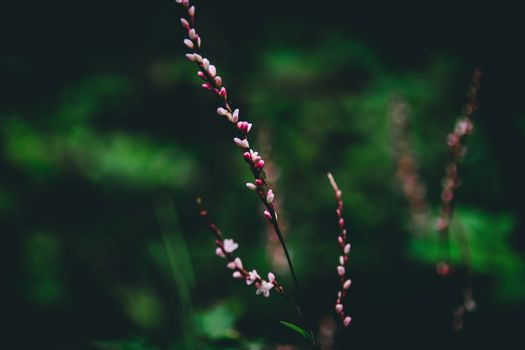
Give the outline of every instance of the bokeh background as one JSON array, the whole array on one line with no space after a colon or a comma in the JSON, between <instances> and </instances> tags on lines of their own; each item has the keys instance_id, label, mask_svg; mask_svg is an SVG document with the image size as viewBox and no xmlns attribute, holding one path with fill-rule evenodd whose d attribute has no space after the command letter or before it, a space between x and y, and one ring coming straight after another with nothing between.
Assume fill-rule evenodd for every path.
<instances>
[{"instance_id":1,"label":"bokeh background","mask_svg":"<svg viewBox=\"0 0 525 350\"><path fill-rule=\"evenodd\" d=\"M270 160L288 241L312 318L329 330L337 284L335 269L337 261L335 202L325 174L332 170L342 189L353 248L349 265L353 278L347 309L354 318L351 328L334 336L339 348L379 348L396 345L406 348L473 348L494 340L504 346L520 339L525 309L524 171L521 150L525 149L523 109L522 62L516 50L522 33L516 9L482 4L430 2L414 4L299 1L267 2L202 0L197 3L197 20L206 55L216 64L242 114L253 123L257 147ZM185 60L179 6L169 0L60 2L16 2L4 4L0 16L1 47L0 56L0 217L3 253L2 296L2 348L19 349L278 349L309 348L301 337L278 323L282 320L299 324L293 310L277 294L266 300L235 279L214 254L214 240L198 216L194 197L203 196L214 221L239 244L244 263L261 271L273 271L293 290L292 283L253 193L243 186L251 176L232 141L234 130L214 113L218 101L200 89L194 66ZM435 273L439 245L433 223L439 208L441 184L448 155L446 139L460 113L474 67L481 65L483 73L474 133L468 140L468 153L460 172L463 183L458 191L451 250L456 273L445 279ZM428 205L425 223L416 230L397 175L396 134L389 109L397 100L407 107L406 140L412 147ZM461 303L466 285L471 285L478 309L466 315L461 332L453 332L453 310ZM462 258L461 247L471 249L469 263ZM465 274L470 263L472 276Z\"/></svg>"}]
</instances>

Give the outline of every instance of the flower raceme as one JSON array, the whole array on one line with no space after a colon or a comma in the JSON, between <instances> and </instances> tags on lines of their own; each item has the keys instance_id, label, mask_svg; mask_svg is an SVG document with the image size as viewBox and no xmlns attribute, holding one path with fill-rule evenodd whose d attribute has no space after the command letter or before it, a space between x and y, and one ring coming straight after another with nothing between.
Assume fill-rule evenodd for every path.
<instances>
[{"instance_id":1,"label":"flower raceme","mask_svg":"<svg viewBox=\"0 0 525 350\"><path fill-rule=\"evenodd\" d=\"M258 295L262 294L265 298L270 296L270 291L274 288L279 294L284 294L284 288L276 279L275 275L271 272L268 273L267 280L261 278L256 270L249 271L245 269L241 259L233 254L237 250L239 246L233 239L225 238L222 233L214 223L209 220L207 211L203 206L201 198L197 199L197 203L200 207L200 215L204 220L209 228L215 236L216 240L216 255L220 257L228 260L227 267L233 271L232 276L236 279L243 279L247 285L254 285L256 289L256 294Z\"/></svg>"},{"instance_id":2,"label":"flower raceme","mask_svg":"<svg viewBox=\"0 0 525 350\"><path fill-rule=\"evenodd\" d=\"M202 42L201 38L194 27L195 17L195 6L190 6L189 0L177 0L175 1L185 7L189 18L181 18L181 24L187 31L188 37L184 39L184 43L191 52L186 54L186 58L198 66L197 76L204 81L201 87L212 92L219 98L221 104L216 111L218 116L225 118L229 122L234 124L240 135L232 140L242 151L243 157L248 164L255 180L255 184L247 184L248 188L256 192L270 215L265 214L265 216L271 223L274 219L272 214L275 214L273 203L275 195L265 179L264 172L264 168L265 162L258 152L251 148L249 138L249 134L254 124L247 121L240 120L240 109L233 108L228 96L227 90L223 83L223 79L218 73L216 66L211 64L210 60L204 57L200 53Z\"/></svg>"},{"instance_id":3,"label":"flower raceme","mask_svg":"<svg viewBox=\"0 0 525 350\"><path fill-rule=\"evenodd\" d=\"M343 303L346 296L347 292L351 285L351 280L347 278L347 270L346 266L348 262L351 245L348 243L347 232L342 214L343 207L342 192L339 188L332 174L328 173L328 178L334 191L337 203L336 215L337 215L340 234L338 237L338 242L341 249L341 254L338 261L337 271L340 281L340 285L336 301L335 310L339 317L344 327L348 327L352 321L351 317L345 314Z\"/></svg>"}]
</instances>

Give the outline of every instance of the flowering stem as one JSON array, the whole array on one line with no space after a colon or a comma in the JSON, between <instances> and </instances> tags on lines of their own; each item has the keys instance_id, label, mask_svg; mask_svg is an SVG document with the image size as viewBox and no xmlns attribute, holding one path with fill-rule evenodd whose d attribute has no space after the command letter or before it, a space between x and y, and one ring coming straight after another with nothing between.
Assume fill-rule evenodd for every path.
<instances>
[{"instance_id":1,"label":"flowering stem","mask_svg":"<svg viewBox=\"0 0 525 350\"><path fill-rule=\"evenodd\" d=\"M228 93L222 79L217 73L217 69L208 59L201 56L200 51L202 40L195 28L195 6L189 4L189 0L175 0L186 9L189 19L181 18L181 23L188 33L188 38L184 39L184 43L191 52L185 55L188 60L195 63L198 68L198 76L204 81L202 88L214 93L220 99L221 105L216 111L219 116L224 117L240 131L240 138L235 137L233 141L242 151L242 156L248 164L256 182L245 184L248 188L255 191L266 208L264 214L271 223L282 246L300 299L302 299L300 287L281 231L277 221L277 216L274 207L274 199L275 195L268 183L263 169L265 162L259 154L250 148L249 133L252 127L251 122L239 120L239 109L235 109L228 97ZM222 234L213 223L207 224L216 236L219 252L229 259L233 259L230 253L224 250ZM235 267L237 278L247 278L248 271ZM251 280L264 285L265 281L259 281L250 275ZM200 215L207 219L202 210ZM312 335L312 340L315 347L315 340ZM300 308L298 308L298 312L302 315Z\"/></svg>"},{"instance_id":2,"label":"flowering stem","mask_svg":"<svg viewBox=\"0 0 525 350\"><path fill-rule=\"evenodd\" d=\"M337 272L339 276L340 284L339 290L337 294L335 309L343 326L347 327L350 325L352 318L344 313L344 300L347 294L347 290L350 288L351 280L347 278L348 274L348 268L347 268L351 246L348 242L347 233L345 226L345 222L342 214L343 208L342 192L339 188L332 174L328 173L327 175L335 195L337 203L336 213L338 220L338 224L340 231L338 238L338 242L341 249L341 254L339 257L339 263L337 267Z\"/></svg>"},{"instance_id":3,"label":"flowering stem","mask_svg":"<svg viewBox=\"0 0 525 350\"><path fill-rule=\"evenodd\" d=\"M441 239L441 262L438 264L437 271L441 276L447 276L451 273L450 260L450 241L449 228L454 213L455 193L460 184L458 172L459 166L465 155L466 151L466 142L473 129L472 115L478 107L477 96L480 85L481 71L479 68L474 70L470 87L468 91L468 101L464 108L463 114L457 121L454 131L448 135L448 145L450 150L449 161L446 167L446 174L441 195L442 204L441 202L440 216L437 223L437 229Z\"/></svg>"}]
</instances>

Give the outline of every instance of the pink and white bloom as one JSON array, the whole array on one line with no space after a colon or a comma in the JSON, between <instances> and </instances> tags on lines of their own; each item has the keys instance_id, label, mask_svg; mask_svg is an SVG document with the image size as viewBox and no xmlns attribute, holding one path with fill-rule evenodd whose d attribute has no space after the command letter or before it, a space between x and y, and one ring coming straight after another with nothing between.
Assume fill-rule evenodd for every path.
<instances>
[{"instance_id":1,"label":"pink and white bloom","mask_svg":"<svg viewBox=\"0 0 525 350\"><path fill-rule=\"evenodd\" d=\"M224 251L228 253L231 253L237 249L239 245L232 239L225 239L223 243Z\"/></svg>"},{"instance_id":2,"label":"pink and white bloom","mask_svg":"<svg viewBox=\"0 0 525 350\"><path fill-rule=\"evenodd\" d=\"M274 284L263 280L261 283L257 283L256 286L257 289L256 292L257 295L262 294L265 296L263 297L269 297L270 290L274 287Z\"/></svg>"},{"instance_id":3,"label":"pink and white bloom","mask_svg":"<svg viewBox=\"0 0 525 350\"><path fill-rule=\"evenodd\" d=\"M249 272L249 274L246 278L246 284L249 285L250 285L256 281L256 280L261 279L256 270L253 270Z\"/></svg>"},{"instance_id":4,"label":"pink and white bloom","mask_svg":"<svg viewBox=\"0 0 525 350\"><path fill-rule=\"evenodd\" d=\"M242 140L238 138L234 138L234 143L235 141L236 145L242 148L249 148L249 143L247 139L242 139Z\"/></svg>"}]
</instances>

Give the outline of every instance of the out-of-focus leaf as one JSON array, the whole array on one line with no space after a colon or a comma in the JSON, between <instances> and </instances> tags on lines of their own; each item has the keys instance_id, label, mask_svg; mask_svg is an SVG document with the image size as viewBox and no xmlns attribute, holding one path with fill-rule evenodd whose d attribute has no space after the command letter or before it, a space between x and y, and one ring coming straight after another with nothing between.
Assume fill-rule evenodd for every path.
<instances>
[{"instance_id":1,"label":"out-of-focus leaf","mask_svg":"<svg viewBox=\"0 0 525 350\"><path fill-rule=\"evenodd\" d=\"M461 244L460 234L464 236L469 246L465 248L470 249L472 267L475 273L482 273L495 277L499 282L496 287L496 291L500 298L508 300L523 300L525 296L521 292L525 286L525 260L511 248L510 236L515 226L513 217L508 214L491 214L478 209L457 207L451 227L451 243L450 250L452 263L458 265L463 263L461 249L465 249ZM426 262L433 263L437 262L439 245L437 233L419 237L411 237L409 244L409 250L413 257Z\"/></svg>"}]
</instances>

